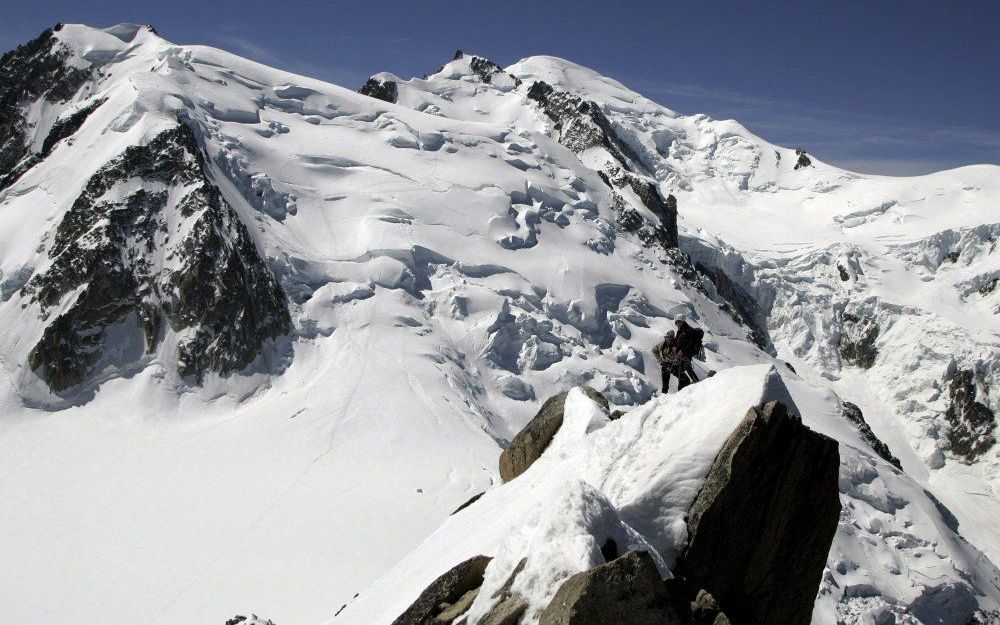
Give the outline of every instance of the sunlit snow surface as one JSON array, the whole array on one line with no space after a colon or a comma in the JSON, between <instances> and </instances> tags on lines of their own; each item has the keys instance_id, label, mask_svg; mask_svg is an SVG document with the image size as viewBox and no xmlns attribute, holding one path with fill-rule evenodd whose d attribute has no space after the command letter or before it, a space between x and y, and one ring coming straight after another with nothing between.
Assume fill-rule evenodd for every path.
<instances>
[{"instance_id":1,"label":"sunlit snow surface","mask_svg":"<svg viewBox=\"0 0 1000 625\"><path fill-rule=\"evenodd\" d=\"M906 414L896 396L919 392L923 375L941 378L939 355L977 349L996 359L997 324L990 301L955 296L954 286L996 269L999 256L985 252L953 270L919 269L923 242L941 232L1000 222L998 168L983 165L909 180L859 176L823 165L794 171L795 151L770 145L736 123L680 116L585 68L552 57L533 57L507 68L523 85L501 78L486 86L460 58L425 80L404 82L396 106L200 46L174 46L144 29L97 30L67 25L57 36L76 52L76 64L103 63L103 75L72 104L108 97L72 139L0 195L0 321L0 411L0 606L11 623L217 623L248 609L284 625L322 622L358 591L363 595L341 618L378 609L387 622L432 578L473 550L499 549L498 568L517 561L522 543L588 527L573 513L585 502L612 526L617 518L656 547L668 567L681 536L677 520L728 428L776 384L771 358L744 339L745 331L706 297L678 281L652 250L614 229L608 188L588 163L550 138L550 122L523 97L535 78L599 101L667 192L678 195L685 246L714 260L731 249L825 295L843 287L808 254L847 245L880 270L855 289L922 312L949 330L939 347L925 339L930 321L900 321L899 349L867 374L842 369L808 336L829 303L789 302L787 335L771 329L778 349L815 387L784 370L781 375L808 424L842 441L843 518L815 620L862 622L876 612L911 603L923 590L967 580L985 607L997 606L996 569L953 533L923 487L952 509L971 544L997 559L997 452L970 469L951 461L933 471L926 413ZM176 378L172 354L162 349L125 372L111 368L76 396L54 397L24 364L43 327L37 306L20 297L16 285L46 267L50 233L95 170L133 144L143 143L180 117L197 129L216 184L254 234L259 249L292 301L293 332L243 375L209 379L199 388ZM429 537L456 506L496 482L499 450L548 396L586 380L631 413L546 455L523 483L555 484L543 469L575 472L577 457L591 460L559 496L568 516L539 518L502 546L493 530L473 531L478 518L500 525L524 520L517 510L538 507L521 486L498 488ZM660 375L649 351L679 312L708 329L708 368L727 372L676 397L656 397ZM909 478L875 457L845 420L831 387L862 406L874 429L903 461ZM644 507L627 507L641 493L666 497L673 524L639 527ZM634 471L600 472L617 444L635 456ZM37 107L29 113L41 142L59 112ZM685 457L656 441L668 427L685 434ZM566 572L588 566L588 554L567 554ZM891 360L927 357L929 368L901 368ZM390 597L376 595L395 575L407 579ZM658 473L674 462L688 477ZM551 588L524 589L538 602Z\"/></svg>"}]
</instances>

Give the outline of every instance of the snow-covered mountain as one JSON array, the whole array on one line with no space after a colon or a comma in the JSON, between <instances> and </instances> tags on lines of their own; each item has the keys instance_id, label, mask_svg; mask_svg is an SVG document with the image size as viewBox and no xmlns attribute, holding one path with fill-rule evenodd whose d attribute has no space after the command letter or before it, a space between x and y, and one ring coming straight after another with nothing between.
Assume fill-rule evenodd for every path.
<instances>
[{"instance_id":1,"label":"snow-covered mountain","mask_svg":"<svg viewBox=\"0 0 1000 625\"><path fill-rule=\"evenodd\" d=\"M486 578L499 586L527 550L549 544L528 566L529 620L554 593L553 580L597 565L591 550L547 568L539 564L568 537L598 541L590 516L655 552L666 576L686 538L681 519L723 440L747 408L778 397L797 409L808 426L839 441L841 517L813 612L813 623L986 623L999 609L1000 452L995 443L1000 381L1000 166L982 165L911 178L867 176L839 170L804 152L772 145L735 122L677 114L592 71L554 57L530 57L506 68L464 53L421 80L376 73L358 92L266 67L212 48L173 45L147 27L65 25L2 57L0 68L0 368L0 561L0 602L10 623L219 623L247 608L283 624L322 622L350 603L332 622L389 623L437 576L477 552L495 556ZM567 422L580 424L518 481L500 486L496 457L548 397L586 382L625 414L610 424L567 409ZM677 395L659 394L659 370L649 351L681 313L706 330L706 359L699 368L719 374ZM448 520L453 509L484 490L486 496Z\"/></svg>"}]
</instances>

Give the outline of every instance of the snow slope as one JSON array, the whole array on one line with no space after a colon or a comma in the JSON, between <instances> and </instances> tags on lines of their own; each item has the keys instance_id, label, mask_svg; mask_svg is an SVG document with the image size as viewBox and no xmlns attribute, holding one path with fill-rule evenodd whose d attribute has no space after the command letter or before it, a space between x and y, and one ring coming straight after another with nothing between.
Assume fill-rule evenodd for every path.
<instances>
[{"instance_id":1,"label":"snow slope","mask_svg":"<svg viewBox=\"0 0 1000 625\"><path fill-rule=\"evenodd\" d=\"M981 276L996 271L996 253L967 233L999 221L997 168L986 166L904 181L851 174L820 164L794 170L795 151L772 146L734 123L671 112L589 70L552 57L527 58L484 82L466 54L425 79L398 81L398 103L388 103L201 46L175 46L144 27L124 25L102 30L68 24L53 35L89 80L66 102L33 101L22 110L36 151L58 121L99 102L80 127L0 194L0 373L0 496L0 555L9 573L0 578L0 602L10 622L218 623L246 608L284 625L322 621L420 544L457 505L496 482L499 449L553 393L587 381L630 414L594 435L616 432L671 404L692 423L700 413L684 402L713 391L734 419L761 398L767 368L775 359L753 342L717 287L669 261L666 250L618 227L615 194L600 173L613 156L601 148L575 152L525 93L537 78L596 102L636 157L623 165L678 197L683 248L712 267L747 262L745 289L764 301L777 292L768 327L775 346L813 385L785 379L809 424L844 441L843 496L857 503L840 528L817 613L859 622L872 610L901 610L944 582L981 595L976 601L996 607L995 568L955 534L921 489L926 488L956 513L960 533L995 560L1000 552L987 522L996 505L996 448L967 466L941 452L936 435L944 399L906 403L921 379L903 365L899 345L921 346L919 374L941 379L944 354L981 358L988 386L996 369L995 293L979 296ZM108 331L104 357L84 386L55 393L27 362L49 321L22 287L52 264L53 234L95 172L131 147L145 145L180 122L191 128L205 157L205 174L247 229L262 261L286 294L292 328L239 373L208 373L200 382L180 373L170 339L146 348L127 322ZM821 318L841 285L803 258L840 245L863 266L884 260L887 272L842 297L923 311L893 318L904 338L885 346L875 368L855 372L828 355L837 332L824 330ZM707 329L705 369L737 371L686 395L657 398L659 372L648 351L681 312ZM889 468L840 415L840 403L829 387L862 406L874 429L902 459L906 475ZM594 479L568 493L567 510L584 498L605 511L624 502ZM964 240L958 268L923 261ZM938 318L953 328L939 346L923 339ZM619 189L625 203L650 221L656 217L636 194ZM436 555L439 564L481 545L469 542ZM504 486L483 498L484 503L520 497ZM898 575L878 571L887 557L900 561ZM710 462L713 442L691 451ZM580 441L566 448L570 456L589 453ZM984 493L965 497L955 484ZM859 530L871 548L856 549ZM845 587L875 588L852 596ZM714 422L716 439L729 421ZM910 278L918 266L930 280ZM803 404L795 392L819 398ZM402 589L391 605L407 603Z\"/></svg>"}]
</instances>

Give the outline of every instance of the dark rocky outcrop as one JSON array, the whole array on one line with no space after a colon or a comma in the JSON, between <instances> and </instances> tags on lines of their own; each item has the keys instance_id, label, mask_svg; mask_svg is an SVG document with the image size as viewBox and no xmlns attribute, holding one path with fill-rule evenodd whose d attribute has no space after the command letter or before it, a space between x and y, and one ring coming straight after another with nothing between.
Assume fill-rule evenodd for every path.
<instances>
[{"instance_id":1,"label":"dark rocky outcrop","mask_svg":"<svg viewBox=\"0 0 1000 625\"><path fill-rule=\"evenodd\" d=\"M371 76L358 91L361 94L391 103L396 103L398 96L398 88L396 83L391 80L382 80Z\"/></svg>"},{"instance_id":2,"label":"dark rocky outcrop","mask_svg":"<svg viewBox=\"0 0 1000 625\"><path fill-rule=\"evenodd\" d=\"M473 496L458 507L452 512L452 516L453 515L470 506L481 498L485 493L485 491L477 494Z\"/></svg>"},{"instance_id":3,"label":"dark rocky outcrop","mask_svg":"<svg viewBox=\"0 0 1000 625\"><path fill-rule=\"evenodd\" d=\"M620 227L627 231L638 231L647 244L657 243L666 248L676 248L678 244L677 217L677 199L672 195L668 195L666 199L661 196L655 184L649 180L625 170L617 166L609 165L601 173L602 179L614 189L630 188L650 211L658 218L659 222L647 229L640 228L646 221L633 209L628 209L633 215L626 218L621 211L616 211ZM638 221L637 225L627 224L627 220Z\"/></svg>"},{"instance_id":4,"label":"dark rocky outcrop","mask_svg":"<svg viewBox=\"0 0 1000 625\"><path fill-rule=\"evenodd\" d=\"M842 407L842 413L845 418L855 424L861 434L871 447L875 453L898 469L902 468L899 459L893 455L887 445L876 436L867 423L860 408L856 405L850 402L844 401Z\"/></svg>"},{"instance_id":5,"label":"dark rocky outcrop","mask_svg":"<svg viewBox=\"0 0 1000 625\"><path fill-rule=\"evenodd\" d=\"M83 382L104 354L103 343L109 330L140 331L146 352L151 352L164 335L163 321L180 336L177 345L177 372L200 380L205 371L224 373L242 370L256 358L266 340L286 333L291 325L285 295L258 252L248 229L205 176L203 159L192 131L182 123L141 146L132 146L95 173L57 227L48 253L52 264L28 282L21 293L40 305L44 318L75 290L72 302L47 323L42 337L29 354L29 365L57 392ZM127 181L136 189L119 199L111 191ZM142 354L131 353L125 358L138 359Z\"/></svg>"},{"instance_id":6,"label":"dark rocky outcrop","mask_svg":"<svg viewBox=\"0 0 1000 625\"><path fill-rule=\"evenodd\" d=\"M553 128L559 132L559 142L578 153L592 147L602 146L623 164L629 162L639 163L640 159L628 144L620 139L614 131L611 123L597 104L570 93L557 90L543 81L535 81L526 94L528 98L536 102L542 110L554 123Z\"/></svg>"},{"instance_id":7,"label":"dark rocky outcrop","mask_svg":"<svg viewBox=\"0 0 1000 625\"><path fill-rule=\"evenodd\" d=\"M704 589L714 597L732 622L751 625L777 623L792 625L809 624L815 598L840 515L838 483L839 459L837 441L809 430L779 402L771 402L760 408L753 408L722 447L688 515L689 544L677 569L694 588Z\"/></svg>"},{"instance_id":8,"label":"dark rocky outcrop","mask_svg":"<svg viewBox=\"0 0 1000 625\"><path fill-rule=\"evenodd\" d=\"M541 456L563 423L565 403L569 391L551 397L547 400L536 415L511 441L500 457L499 462L500 476L504 482L508 482L524 472ZM608 401L598 391L586 386L579 387L592 399L603 406L606 411L609 407Z\"/></svg>"},{"instance_id":9,"label":"dark rocky outcrop","mask_svg":"<svg viewBox=\"0 0 1000 625\"><path fill-rule=\"evenodd\" d=\"M409 608L393 621L392 625L433 625L451 623L467 611L478 593L483 581L485 570L491 560L490 557L480 555L461 562L432 582Z\"/></svg>"},{"instance_id":10,"label":"dark rocky outcrop","mask_svg":"<svg viewBox=\"0 0 1000 625\"><path fill-rule=\"evenodd\" d=\"M646 245L656 244L669 249L678 246L676 198L671 195L665 198L660 193L655 183L650 180L639 156L627 141L621 137L598 104L567 92L557 90L544 81L535 81L525 95L539 106L546 116L553 121L553 129L557 131L559 142L578 154L592 147L604 147L619 165L610 164L599 174L612 190L618 227L627 232L638 232ZM648 224L637 211L627 206L616 189L630 188L658 219L659 223Z\"/></svg>"},{"instance_id":11,"label":"dark rocky outcrop","mask_svg":"<svg viewBox=\"0 0 1000 625\"><path fill-rule=\"evenodd\" d=\"M879 335L879 327L874 316L856 314L844 312L842 318L842 331L839 346L839 353L844 362L867 369L873 366L878 355L878 350L875 343Z\"/></svg>"},{"instance_id":12,"label":"dark rocky outcrop","mask_svg":"<svg viewBox=\"0 0 1000 625\"><path fill-rule=\"evenodd\" d=\"M48 155L58 142L75 134L80 128L89 116L103 104L107 99L101 98L95 100L67 117L58 119L53 126L44 140L40 156L43 158Z\"/></svg>"},{"instance_id":13,"label":"dark rocky outcrop","mask_svg":"<svg viewBox=\"0 0 1000 625\"><path fill-rule=\"evenodd\" d=\"M542 612L539 619L539 625L601 625L613 623L627 623L633 625L679 625L680 621L674 611L670 595L651 556L647 552L630 551L624 555L608 563L570 577L558 590L550 603Z\"/></svg>"},{"instance_id":14,"label":"dark rocky outcrop","mask_svg":"<svg viewBox=\"0 0 1000 625\"><path fill-rule=\"evenodd\" d=\"M950 452L966 462L973 462L996 444L996 418L992 410L985 404L977 400L977 382L984 384L983 380L977 380L977 373L971 369L957 369L947 381L950 402L944 416L949 425L946 434Z\"/></svg>"},{"instance_id":15,"label":"dark rocky outcrop","mask_svg":"<svg viewBox=\"0 0 1000 625\"><path fill-rule=\"evenodd\" d=\"M985 280L983 283L977 290L978 293L984 297L992 293L1000 282L1000 278L995 277Z\"/></svg>"},{"instance_id":16,"label":"dark rocky outcrop","mask_svg":"<svg viewBox=\"0 0 1000 625\"><path fill-rule=\"evenodd\" d=\"M491 84L494 76L504 72L503 68L492 60L474 55L471 55L470 68L475 75L479 77L483 83ZM466 53L460 49L455 52L452 60L458 60L466 57ZM520 86L523 82L513 75L507 74L512 80L515 86ZM436 73L440 73L444 69L444 65L438 68Z\"/></svg>"},{"instance_id":17,"label":"dark rocky outcrop","mask_svg":"<svg viewBox=\"0 0 1000 625\"><path fill-rule=\"evenodd\" d=\"M226 620L225 625L239 625L245 623L251 623L254 625L275 625L272 620L268 619L266 621L262 621L258 616L252 613L249 619L244 615L237 615L232 618Z\"/></svg>"},{"instance_id":18,"label":"dark rocky outcrop","mask_svg":"<svg viewBox=\"0 0 1000 625\"><path fill-rule=\"evenodd\" d=\"M470 62L470 67L484 83L490 83L494 74L503 73L503 69L496 63L488 59L476 56L473 56Z\"/></svg>"},{"instance_id":19,"label":"dark rocky outcrop","mask_svg":"<svg viewBox=\"0 0 1000 625\"><path fill-rule=\"evenodd\" d=\"M91 70L74 67L66 62L71 52L58 41L52 30L46 30L37 38L16 48L0 57L0 189L8 187L41 159L30 152L31 131L23 115L23 108L33 102L43 99L50 103L58 103L70 99L91 76Z\"/></svg>"},{"instance_id":20,"label":"dark rocky outcrop","mask_svg":"<svg viewBox=\"0 0 1000 625\"><path fill-rule=\"evenodd\" d=\"M714 269L705 264L696 262L695 266L698 271L709 279L719 295L725 302L723 308L733 319L747 328L748 338L763 350L769 353L775 353L774 346L767 327L767 317L755 298L748 293L721 269Z\"/></svg>"},{"instance_id":21,"label":"dark rocky outcrop","mask_svg":"<svg viewBox=\"0 0 1000 625\"><path fill-rule=\"evenodd\" d=\"M812 162L805 151L801 149L796 149L797 160L793 170L796 170L811 166Z\"/></svg>"}]
</instances>

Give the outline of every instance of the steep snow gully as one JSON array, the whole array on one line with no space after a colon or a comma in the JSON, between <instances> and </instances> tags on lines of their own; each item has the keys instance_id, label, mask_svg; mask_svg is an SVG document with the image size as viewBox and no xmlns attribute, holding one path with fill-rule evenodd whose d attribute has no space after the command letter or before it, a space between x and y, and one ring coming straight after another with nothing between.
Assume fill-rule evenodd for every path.
<instances>
[{"instance_id":1,"label":"steep snow gully","mask_svg":"<svg viewBox=\"0 0 1000 625\"><path fill-rule=\"evenodd\" d=\"M507 67L463 52L423 79L376 74L356 91L270 68L209 47L172 45L149 27L124 24L105 29L62 24L0 58L0 442L0 609L10 623L388 623L426 608L455 624L567 622L626 578L671 619L760 620L743 599L761 580L712 578L724 519L777 514L790 521L760 545L809 541L786 592L816 594L792 610L770 581L757 607L816 624L1000 623L1000 450L995 443L1000 396L1000 166L980 165L911 178L867 176L838 169L803 151L772 145L736 122L674 112L587 68L554 57L529 57ZM650 349L682 314L706 332L702 383L666 393ZM766 491L769 483L817 485L790 447L787 471L755 463L754 446L779 439L832 459L837 491ZM503 484L497 458L548 399L562 393L528 443L542 442ZM760 508L706 513L711 506L746 506L728 480L772 503ZM817 496L815 524L792 504ZM756 557L745 540L722 565ZM782 479L738 482L758 470Z\"/></svg>"}]
</instances>

